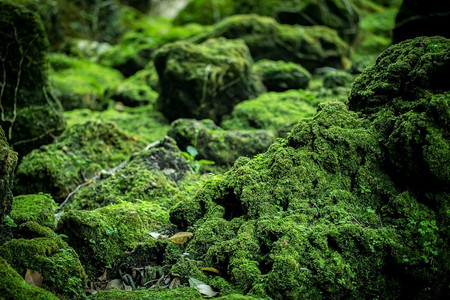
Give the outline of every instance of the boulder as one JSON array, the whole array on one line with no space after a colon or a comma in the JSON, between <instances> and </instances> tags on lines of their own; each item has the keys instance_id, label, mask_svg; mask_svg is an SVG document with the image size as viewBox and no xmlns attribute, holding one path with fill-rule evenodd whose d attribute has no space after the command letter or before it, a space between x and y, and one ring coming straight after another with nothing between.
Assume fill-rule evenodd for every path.
<instances>
[{"instance_id":1,"label":"boulder","mask_svg":"<svg viewBox=\"0 0 450 300\"><path fill-rule=\"evenodd\" d=\"M33 221L40 225L48 227L54 230L56 227L56 221L55 217L56 209L57 208L56 204L50 195L40 193L42 194L22 195L14 197L11 215L12 218L15 222L17 224Z\"/></svg>"},{"instance_id":2,"label":"boulder","mask_svg":"<svg viewBox=\"0 0 450 300\"><path fill-rule=\"evenodd\" d=\"M292 62L276 61L262 59L254 64L255 73L259 75L263 83L266 87L268 91L282 92L291 89L306 89L308 86L311 79L311 74L301 66Z\"/></svg>"}]
</instances>

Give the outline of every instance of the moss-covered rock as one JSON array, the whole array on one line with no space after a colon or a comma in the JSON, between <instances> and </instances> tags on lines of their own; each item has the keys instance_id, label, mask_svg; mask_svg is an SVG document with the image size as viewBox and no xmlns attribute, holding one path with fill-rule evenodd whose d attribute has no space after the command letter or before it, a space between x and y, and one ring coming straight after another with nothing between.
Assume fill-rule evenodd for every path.
<instances>
[{"instance_id":1,"label":"moss-covered rock","mask_svg":"<svg viewBox=\"0 0 450 300\"><path fill-rule=\"evenodd\" d=\"M222 126L227 129L262 129L278 131L290 128L301 119L313 116L316 110L316 106L321 100L316 93L302 90L296 91L293 90L280 93L273 92L262 94L256 99L244 101L236 106L231 114L231 118L222 122Z\"/></svg>"},{"instance_id":2,"label":"moss-covered rock","mask_svg":"<svg viewBox=\"0 0 450 300\"><path fill-rule=\"evenodd\" d=\"M159 76L160 95L158 101L159 107L169 120L174 120L181 117L206 118L219 122L223 116L229 113L236 104L244 100L253 98L262 92L263 88L252 72L253 61L244 42L240 41L229 41L225 39L211 39L199 45L182 42L170 44L162 48L156 53L154 63Z\"/></svg>"},{"instance_id":3,"label":"moss-covered rock","mask_svg":"<svg viewBox=\"0 0 450 300\"><path fill-rule=\"evenodd\" d=\"M128 159L130 155L142 145L138 143L130 136L117 128L114 124L94 121L83 124L75 125L64 132L54 143L35 150L24 157L17 171L15 188L16 194L29 194L41 192L50 193L54 198L56 202L62 202L77 186L103 169L111 168Z\"/></svg>"},{"instance_id":4,"label":"moss-covered rock","mask_svg":"<svg viewBox=\"0 0 450 300\"><path fill-rule=\"evenodd\" d=\"M110 269L111 276L126 261L133 260L154 261L158 261L162 255L162 245L148 234L168 224L168 211L158 204L145 202L135 203L122 202L124 203L111 205L90 211L72 210L65 213L62 217L58 226L61 232L68 236L68 243L75 248L83 263L89 276L99 276L105 268ZM143 243L148 250L144 253L134 253Z\"/></svg>"},{"instance_id":5,"label":"moss-covered rock","mask_svg":"<svg viewBox=\"0 0 450 300\"><path fill-rule=\"evenodd\" d=\"M403 42L389 48L380 55L373 66L368 68L354 83L349 100L351 109L359 111L367 118L372 121L380 136L381 142L387 151L387 162L391 167L392 171L404 180L413 180L420 186L448 185L450 181L450 141L448 135L448 125L450 121L449 94L450 81L447 75L450 69L450 40L438 37L423 37Z\"/></svg>"},{"instance_id":6,"label":"moss-covered rock","mask_svg":"<svg viewBox=\"0 0 450 300\"><path fill-rule=\"evenodd\" d=\"M12 209L11 214L12 219L18 224L30 221L34 221L43 226L55 229L56 225L55 213L56 211L56 204L50 195L46 194L33 194L31 195L23 195L14 197Z\"/></svg>"},{"instance_id":7,"label":"moss-covered rock","mask_svg":"<svg viewBox=\"0 0 450 300\"><path fill-rule=\"evenodd\" d=\"M168 135L176 140L178 146L184 151L189 146L194 146L198 152L195 159L204 159L212 161L219 165L232 165L237 158L241 156L246 156L251 157L266 150L275 140L276 136L273 132L266 130L223 130L212 121L207 119L199 121L192 119L178 119L172 123L171 128L168 132Z\"/></svg>"},{"instance_id":8,"label":"moss-covered rock","mask_svg":"<svg viewBox=\"0 0 450 300\"><path fill-rule=\"evenodd\" d=\"M337 87L350 87L354 79L354 76L353 76L347 72L340 70L336 70L329 72L325 73L323 80L323 86L326 88L331 89Z\"/></svg>"},{"instance_id":9,"label":"moss-covered rock","mask_svg":"<svg viewBox=\"0 0 450 300\"><path fill-rule=\"evenodd\" d=\"M56 300L60 298L47 291L34 285L32 285L26 282L21 275L18 274L16 270L11 267L4 259L0 257L0 283L1 299L25 299L48 300Z\"/></svg>"},{"instance_id":10,"label":"moss-covered rock","mask_svg":"<svg viewBox=\"0 0 450 300\"><path fill-rule=\"evenodd\" d=\"M291 89L303 89L307 88L312 75L301 66L292 62L261 60L254 64L255 73L261 77L263 83L266 87L268 91L282 92Z\"/></svg>"},{"instance_id":11,"label":"moss-covered rock","mask_svg":"<svg viewBox=\"0 0 450 300\"><path fill-rule=\"evenodd\" d=\"M108 91L116 88L122 82L123 78L120 72L111 68L105 67L81 58L70 57L63 54L52 54L50 57L50 64L51 68L50 77L50 81L55 95L60 101L65 110L70 110L78 108L87 108L95 110L106 109L108 102Z\"/></svg>"},{"instance_id":12,"label":"moss-covered rock","mask_svg":"<svg viewBox=\"0 0 450 300\"><path fill-rule=\"evenodd\" d=\"M184 24L192 22L196 22L202 24L211 24L219 22L222 18L233 15L254 13L263 16L270 16L276 18L280 23L291 24L296 24L304 26L323 25L334 29L339 32L340 36L347 41L352 41L358 30L359 15L352 2L346 2L335 0L324 0L320 1L312 0L301 1L289 0L280 1L272 0L254 1L256 0L240 0L236 1L228 0L191 0L188 4L178 15L174 20L175 24Z\"/></svg>"},{"instance_id":13,"label":"moss-covered rock","mask_svg":"<svg viewBox=\"0 0 450 300\"><path fill-rule=\"evenodd\" d=\"M31 239L15 239L7 242L0 246L0 256L4 258L19 274L25 274L28 269L36 271L43 276L42 288L50 291L57 296L66 299L83 299L86 282L86 276L77 254L74 250L70 247L59 237L55 235L52 237L39 237Z\"/></svg>"},{"instance_id":14,"label":"moss-covered rock","mask_svg":"<svg viewBox=\"0 0 450 300\"><path fill-rule=\"evenodd\" d=\"M322 26L299 26L283 25L278 23L272 18L255 15L240 15L227 18L215 25L211 34L198 38L201 40L207 38L224 37L228 39L243 39L249 48L252 56L255 60L265 59L291 61L299 64L311 71L318 67L327 66L342 68L342 60L347 54L347 46L345 42L341 40L335 31L329 28Z\"/></svg>"},{"instance_id":15,"label":"moss-covered rock","mask_svg":"<svg viewBox=\"0 0 450 300\"><path fill-rule=\"evenodd\" d=\"M185 176L192 174L192 169L188 161L183 157L174 140L166 138L155 145L134 155L130 159L127 163L122 165L113 173L104 173L98 182L83 188L75 194L70 206L77 209L92 209L126 201L129 202L149 202L157 204L164 208L168 209L179 199L176 197L180 192L178 184Z\"/></svg>"},{"instance_id":16,"label":"moss-covered rock","mask_svg":"<svg viewBox=\"0 0 450 300\"><path fill-rule=\"evenodd\" d=\"M10 1L1 1L0 6L0 38L2 42L0 46L0 58L2 62L0 68L1 104L1 117L0 124L3 128L10 143L19 154L23 155L43 144L49 143L65 128L61 113L61 106L52 95L48 82L47 69L47 55L48 43L43 25L38 15L22 6L14 4Z\"/></svg>"},{"instance_id":17,"label":"moss-covered rock","mask_svg":"<svg viewBox=\"0 0 450 300\"><path fill-rule=\"evenodd\" d=\"M153 289L145 290L127 291L117 290L103 291L92 296L91 299L96 300L141 300L139 299L150 300L156 299L165 300L181 300L190 299L194 300L196 299L200 300L203 299L200 293L196 290L192 288L182 287L175 289L158 289L160 290Z\"/></svg>"}]
</instances>

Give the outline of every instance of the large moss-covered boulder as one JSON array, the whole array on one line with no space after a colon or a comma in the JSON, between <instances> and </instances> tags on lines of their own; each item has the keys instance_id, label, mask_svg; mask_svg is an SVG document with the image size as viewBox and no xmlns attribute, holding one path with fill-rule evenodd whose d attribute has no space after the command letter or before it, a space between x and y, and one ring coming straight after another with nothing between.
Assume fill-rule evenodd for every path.
<instances>
[{"instance_id":1,"label":"large moss-covered boulder","mask_svg":"<svg viewBox=\"0 0 450 300\"><path fill-rule=\"evenodd\" d=\"M279 61L261 60L254 64L255 73L259 75L263 83L266 87L268 91L282 92L291 89L303 89L307 88L311 77L310 73L300 65L290 62Z\"/></svg>"},{"instance_id":2,"label":"large moss-covered boulder","mask_svg":"<svg viewBox=\"0 0 450 300\"><path fill-rule=\"evenodd\" d=\"M191 117L199 119L208 118L220 123L223 116L230 113L234 105L244 100L253 98L263 91L263 87L254 75L252 69L253 62L248 49L243 41L231 41L224 39L213 39L198 45L185 42L180 42L167 45L159 50L155 56L154 63L159 76L159 83L160 95L158 101L160 109L170 121L182 117Z\"/></svg>"},{"instance_id":3,"label":"large moss-covered boulder","mask_svg":"<svg viewBox=\"0 0 450 300\"><path fill-rule=\"evenodd\" d=\"M34 285L32 285L25 281L22 276L17 273L17 271L10 266L7 261L0 257L0 285L1 297L4 299L25 299L48 300L56 300L60 298L47 291Z\"/></svg>"},{"instance_id":4,"label":"large moss-covered boulder","mask_svg":"<svg viewBox=\"0 0 450 300\"><path fill-rule=\"evenodd\" d=\"M334 30L323 26L299 26L283 25L276 22L273 18L254 15L237 15L225 19L214 26L212 32L202 38L223 37L230 39L243 39L249 48L252 56L256 60L265 59L291 61L299 64L311 71L318 67L327 66L339 68L343 67L342 63L343 59L347 54L347 45L337 34Z\"/></svg>"},{"instance_id":5,"label":"large moss-covered boulder","mask_svg":"<svg viewBox=\"0 0 450 300\"><path fill-rule=\"evenodd\" d=\"M448 21L450 17L450 2L443 0L420 1L408 0L403 0L402 4L395 20L394 37L394 43L420 36L442 36L450 39L450 30L448 25Z\"/></svg>"},{"instance_id":6,"label":"large moss-covered boulder","mask_svg":"<svg viewBox=\"0 0 450 300\"><path fill-rule=\"evenodd\" d=\"M276 135L272 132L268 130L224 130L218 126L211 120L206 119L200 121L192 119L178 119L172 123L171 128L168 132L168 135L175 139L179 147L184 150L193 145L198 153L194 158L199 160L204 159L212 161L216 164L221 165L232 165L237 158L241 156L252 157L257 154L263 152L275 141Z\"/></svg>"},{"instance_id":7,"label":"large moss-covered boulder","mask_svg":"<svg viewBox=\"0 0 450 300\"><path fill-rule=\"evenodd\" d=\"M4 258L17 272L23 276L29 270L37 271L43 277L42 288L50 291L57 296L64 299L83 299L86 283L86 276L77 254L67 243L53 233L53 236L39 237L28 239L20 238L9 241L0 246L0 256Z\"/></svg>"},{"instance_id":8,"label":"large moss-covered boulder","mask_svg":"<svg viewBox=\"0 0 450 300\"><path fill-rule=\"evenodd\" d=\"M2 128L0 126L0 196L0 244L10 237L10 229L6 221L10 220L10 213L12 208L13 196L11 191L12 187L14 170L15 170L17 162L17 153L13 152L7 142Z\"/></svg>"},{"instance_id":9,"label":"large moss-covered boulder","mask_svg":"<svg viewBox=\"0 0 450 300\"><path fill-rule=\"evenodd\" d=\"M186 177L190 177L192 170L191 166L176 145L174 140L167 137L156 143L151 147L140 152L132 156L128 161L113 172L102 174L102 178L97 182L91 185L85 187L75 194L73 199L70 204L70 208L83 209L93 209L125 201L130 202L149 202L157 204L167 209L177 202L181 192L180 189L183 185L182 181ZM191 181L190 185L195 185Z\"/></svg>"},{"instance_id":10,"label":"large moss-covered boulder","mask_svg":"<svg viewBox=\"0 0 450 300\"><path fill-rule=\"evenodd\" d=\"M61 202L79 185L91 178L103 169L108 169L114 167L127 160L131 154L142 146L126 133L120 130L112 123L92 121L72 126L52 144L36 149L24 157L18 168L16 175L15 194L31 194L41 192L52 194L56 202Z\"/></svg>"},{"instance_id":11,"label":"large moss-covered boulder","mask_svg":"<svg viewBox=\"0 0 450 300\"><path fill-rule=\"evenodd\" d=\"M270 16L276 18L280 23L291 24L296 24L305 26L322 25L332 28L339 32L340 36L347 41L352 41L358 30L359 15L352 2L335 0L308 0L304 1L286 0L281 1L271 0L255 1L257 0L240 0L236 1L228 0L191 0L188 4L178 15L174 21L177 24L183 24L191 22L196 22L202 24L211 24L219 22L222 18L233 15L254 13L263 16Z\"/></svg>"},{"instance_id":12,"label":"large moss-covered boulder","mask_svg":"<svg viewBox=\"0 0 450 300\"><path fill-rule=\"evenodd\" d=\"M414 180L419 185L426 186L443 184L447 186L450 182L450 142L448 134L448 125L450 121L449 101L450 97L450 80L448 76L450 69L450 40L439 37L422 37L406 41L390 47L377 58L375 65L366 69L364 73L355 81L349 98L350 108L361 113L373 122L380 136L381 142L387 151L387 161L393 172L405 180Z\"/></svg>"},{"instance_id":13,"label":"large moss-covered boulder","mask_svg":"<svg viewBox=\"0 0 450 300\"><path fill-rule=\"evenodd\" d=\"M2 42L0 46L0 58L3 63L0 66L1 104L1 117L0 124L3 128L10 143L22 156L40 145L49 143L65 128L61 113L61 106L52 95L48 82L47 69L47 56L48 42L42 22L37 14L20 5L16 5L9 1L0 1L0 38Z\"/></svg>"},{"instance_id":14,"label":"large moss-covered boulder","mask_svg":"<svg viewBox=\"0 0 450 300\"><path fill-rule=\"evenodd\" d=\"M52 229L56 229L56 218L55 220L56 205L54 201L50 195L39 193L41 194L23 195L14 197L11 215L12 218L15 222L17 224L33 221L40 225L48 227Z\"/></svg>"}]
</instances>

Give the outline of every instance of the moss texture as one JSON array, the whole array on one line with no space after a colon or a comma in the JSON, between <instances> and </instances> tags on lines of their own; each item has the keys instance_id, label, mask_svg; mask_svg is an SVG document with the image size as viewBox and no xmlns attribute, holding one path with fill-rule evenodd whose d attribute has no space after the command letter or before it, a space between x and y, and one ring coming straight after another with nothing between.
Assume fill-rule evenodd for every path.
<instances>
[{"instance_id":1,"label":"moss texture","mask_svg":"<svg viewBox=\"0 0 450 300\"><path fill-rule=\"evenodd\" d=\"M142 146L126 133L120 130L112 123L107 123L96 121L90 121L84 124L74 125L63 133L54 143L35 150L23 158L17 170L15 188L16 194L28 194L42 192L51 194L56 202L62 202L66 196L80 184L102 170L114 167L128 159L131 154Z\"/></svg>"},{"instance_id":2,"label":"moss texture","mask_svg":"<svg viewBox=\"0 0 450 300\"><path fill-rule=\"evenodd\" d=\"M341 40L335 31L329 28L322 26L298 26L284 25L277 23L275 19L268 17L263 17L256 15L237 15L225 19L214 26L212 33L205 36L199 39L209 38L224 37L228 39L243 39L249 48L252 56L256 60L262 59L291 61L299 64L311 71L318 67L329 66L338 68L342 68L342 60L347 54L347 44Z\"/></svg>"},{"instance_id":3,"label":"moss texture","mask_svg":"<svg viewBox=\"0 0 450 300\"><path fill-rule=\"evenodd\" d=\"M100 276L105 268L110 269L109 274L113 275L121 265L130 260L156 261L160 254L162 245L148 234L160 227L168 224L168 211L156 203L132 203L124 202L120 204L111 205L91 211L73 210L66 212L61 218L58 228L61 232L68 236L68 243L75 248L90 277ZM144 244L147 249L144 253L134 251Z\"/></svg>"},{"instance_id":4,"label":"moss texture","mask_svg":"<svg viewBox=\"0 0 450 300\"><path fill-rule=\"evenodd\" d=\"M212 161L219 165L232 165L237 158L241 156L252 157L257 154L265 151L275 140L275 134L267 130L224 130L218 126L211 120L206 119L200 121L192 119L178 119L172 123L171 128L168 132L168 135L176 140L177 144L182 150L186 150L189 145L195 147L198 152L196 159L204 159Z\"/></svg>"},{"instance_id":5,"label":"moss texture","mask_svg":"<svg viewBox=\"0 0 450 300\"><path fill-rule=\"evenodd\" d=\"M70 57L63 54L52 54L50 57L50 64L51 68L50 77L50 81L55 95L60 101L65 111L80 108L87 108L95 110L101 110L106 108L108 104L108 91L116 88L123 81L123 77L119 71L90 62L81 58Z\"/></svg>"},{"instance_id":6,"label":"moss texture","mask_svg":"<svg viewBox=\"0 0 450 300\"><path fill-rule=\"evenodd\" d=\"M340 87L350 87L354 80L354 76L350 74L347 72L340 70L335 70L337 71L333 71L325 73L323 80L323 84L324 88L333 89L331 88Z\"/></svg>"},{"instance_id":7,"label":"moss texture","mask_svg":"<svg viewBox=\"0 0 450 300\"><path fill-rule=\"evenodd\" d=\"M2 291L2 296L1 294L0 299L25 299L48 300L55 300L60 299L48 291L33 285L31 285L24 280L21 275L18 274L16 270L11 267L4 259L0 257L0 291Z\"/></svg>"},{"instance_id":8,"label":"moss texture","mask_svg":"<svg viewBox=\"0 0 450 300\"><path fill-rule=\"evenodd\" d=\"M96 300L117 300L121 299L128 300L138 300L142 299L153 300L153 299L170 300L174 299L181 300L190 299L194 300L196 299L200 300L203 299L200 293L196 290L192 288L182 287L172 290L168 289L154 290L147 290L125 291L117 290L105 291L98 293L91 297L91 299Z\"/></svg>"},{"instance_id":9,"label":"moss texture","mask_svg":"<svg viewBox=\"0 0 450 300\"><path fill-rule=\"evenodd\" d=\"M67 299L83 299L86 283L86 275L76 252L71 248L59 237L55 235L52 237L39 237L31 239L15 239L7 242L0 246L0 256L4 258L19 274L25 274L28 268L36 271L43 276L42 288L50 291L60 298Z\"/></svg>"},{"instance_id":10,"label":"moss texture","mask_svg":"<svg viewBox=\"0 0 450 300\"><path fill-rule=\"evenodd\" d=\"M311 78L311 74L301 66L292 62L261 60L254 64L255 73L261 77L263 83L266 87L268 91L282 92L291 89L306 89Z\"/></svg>"},{"instance_id":11,"label":"moss texture","mask_svg":"<svg viewBox=\"0 0 450 300\"><path fill-rule=\"evenodd\" d=\"M60 105L52 95L48 82L48 76L47 55L48 43L42 23L38 15L22 6L14 4L10 1L1 1L0 6L0 38L2 42L0 46L0 57L1 61L0 70L1 104L0 108L1 114L0 124L3 128L10 143L19 154L23 155L43 144L49 143L63 130L65 125L62 118Z\"/></svg>"},{"instance_id":12,"label":"moss texture","mask_svg":"<svg viewBox=\"0 0 450 300\"><path fill-rule=\"evenodd\" d=\"M159 76L160 95L158 101L160 109L170 121L181 117L206 118L219 122L223 116L231 112L233 106L244 100L253 98L263 91L263 86L256 78L251 70L253 62L247 47L243 41L230 41L221 38L209 40L199 45L182 42L170 44L162 48L156 53L154 63Z\"/></svg>"},{"instance_id":13,"label":"moss texture","mask_svg":"<svg viewBox=\"0 0 450 300\"><path fill-rule=\"evenodd\" d=\"M11 214L12 219L18 224L30 221L34 221L43 226L55 229L56 225L55 213L57 208L56 204L52 198L49 194L33 194L31 195L23 195L14 197L12 209Z\"/></svg>"}]
</instances>

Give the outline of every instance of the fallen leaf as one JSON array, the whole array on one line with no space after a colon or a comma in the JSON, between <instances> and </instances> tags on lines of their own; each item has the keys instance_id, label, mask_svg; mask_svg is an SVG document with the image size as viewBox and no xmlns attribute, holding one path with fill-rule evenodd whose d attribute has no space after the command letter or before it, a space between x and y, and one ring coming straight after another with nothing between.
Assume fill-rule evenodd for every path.
<instances>
[{"instance_id":1,"label":"fallen leaf","mask_svg":"<svg viewBox=\"0 0 450 300\"><path fill-rule=\"evenodd\" d=\"M203 271L205 271L214 273L219 275L221 274L220 271L215 268L211 267L205 267L200 269Z\"/></svg>"},{"instance_id":2,"label":"fallen leaf","mask_svg":"<svg viewBox=\"0 0 450 300\"><path fill-rule=\"evenodd\" d=\"M98 276L98 280L102 281L106 281L107 279L107 269L105 269L103 273L99 278Z\"/></svg>"},{"instance_id":3,"label":"fallen leaf","mask_svg":"<svg viewBox=\"0 0 450 300\"><path fill-rule=\"evenodd\" d=\"M183 244L187 242L189 238L193 236L193 234L189 232L179 232L172 236L168 238L168 239L174 243L179 244Z\"/></svg>"},{"instance_id":4,"label":"fallen leaf","mask_svg":"<svg viewBox=\"0 0 450 300\"><path fill-rule=\"evenodd\" d=\"M42 283L43 279L43 276L35 270L27 269L26 273L24 277L25 281L32 285L34 285L40 287Z\"/></svg>"},{"instance_id":5,"label":"fallen leaf","mask_svg":"<svg viewBox=\"0 0 450 300\"><path fill-rule=\"evenodd\" d=\"M149 235L156 239L167 239L168 237L168 236L161 233L155 232L150 232Z\"/></svg>"},{"instance_id":6,"label":"fallen leaf","mask_svg":"<svg viewBox=\"0 0 450 300\"><path fill-rule=\"evenodd\" d=\"M200 292L203 295L208 298L210 298L214 297L219 293L217 292L216 292L208 285L201 281L194 278L189 278L189 283L190 287L194 288Z\"/></svg>"}]
</instances>

